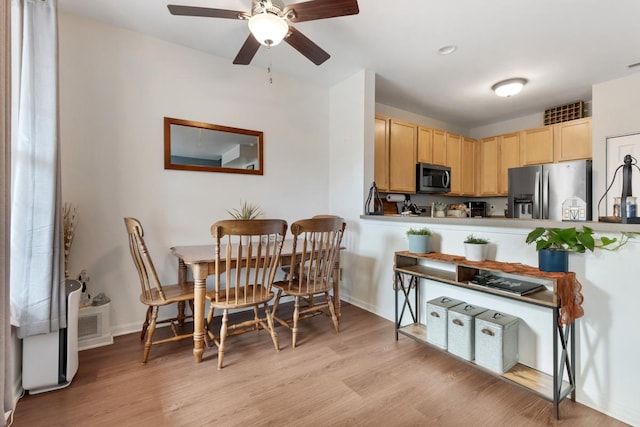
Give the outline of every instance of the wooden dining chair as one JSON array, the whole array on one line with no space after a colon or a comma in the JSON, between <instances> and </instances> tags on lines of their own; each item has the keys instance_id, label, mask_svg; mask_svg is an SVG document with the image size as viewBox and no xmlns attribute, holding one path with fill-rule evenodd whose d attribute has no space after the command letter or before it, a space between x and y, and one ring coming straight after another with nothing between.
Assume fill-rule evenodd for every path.
<instances>
[{"instance_id":1,"label":"wooden dining chair","mask_svg":"<svg viewBox=\"0 0 640 427\"><path fill-rule=\"evenodd\" d=\"M331 318L336 332L339 332L339 323L330 291L333 289L334 269L345 227L345 223L342 218L334 216L318 216L313 218L296 221L291 226L291 232L293 236L293 255L289 268L288 279L274 283L274 287L278 289L273 308L274 320L292 330L292 347L296 347L299 320L321 314ZM284 320L276 316L280 299L284 295L294 296L294 309L292 318ZM319 301L314 297L324 295L323 299ZM301 301L306 303L303 307Z\"/></svg>"},{"instance_id":2,"label":"wooden dining chair","mask_svg":"<svg viewBox=\"0 0 640 427\"><path fill-rule=\"evenodd\" d=\"M287 229L287 221L275 219L255 219L253 220L225 220L214 223L211 228L211 233L215 240L215 289L205 294L210 303L210 307L207 317L207 333L210 339L218 348L218 369L222 369L227 337L251 331L266 329L271 336L275 349L279 351L278 340L268 303L275 296L272 287L280 261L280 256ZM229 310L253 307L252 319L239 321L229 325ZM212 327L212 322L215 310L223 310L219 337L215 336ZM264 307L264 318L259 315L259 305Z\"/></svg>"},{"instance_id":3,"label":"wooden dining chair","mask_svg":"<svg viewBox=\"0 0 640 427\"><path fill-rule=\"evenodd\" d=\"M193 337L193 333L180 334L176 328L177 324L181 324L193 315L184 315L184 306L188 301L193 314L193 303L194 293L193 282L188 282L183 285L176 284L166 285L161 284L144 240L144 232L141 224L136 218L125 217L124 220L129 237L129 246L132 258L139 275L141 288L140 301L148 306L140 337L141 341L146 338L143 353L143 363L147 362L151 346ZM178 314L174 317L162 320L157 320L159 307L172 304L182 307L178 309ZM173 334L171 337L154 341L153 337L157 324L169 323Z\"/></svg>"}]
</instances>

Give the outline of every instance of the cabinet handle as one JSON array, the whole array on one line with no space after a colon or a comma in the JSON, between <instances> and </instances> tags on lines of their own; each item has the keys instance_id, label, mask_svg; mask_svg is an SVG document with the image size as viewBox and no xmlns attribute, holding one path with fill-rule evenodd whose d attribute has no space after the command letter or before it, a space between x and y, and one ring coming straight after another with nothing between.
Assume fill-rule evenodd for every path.
<instances>
[{"instance_id":1,"label":"cabinet handle","mask_svg":"<svg viewBox=\"0 0 640 427\"><path fill-rule=\"evenodd\" d=\"M452 322L454 324L460 326L464 326L463 322L461 320L457 319L453 319Z\"/></svg>"},{"instance_id":2,"label":"cabinet handle","mask_svg":"<svg viewBox=\"0 0 640 427\"><path fill-rule=\"evenodd\" d=\"M437 312L433 311L429 314L433 317L435 317L439 318L440 316Z\"/></svg>"},{"instance_id":3,"label":"cabinet handle","mask_svg":"<svg viewBox=\"0 0 640 427\"><path fill-rule=\"evenodd\" d=\"M481 331L482 333L490 336L494 336L495 335L494 332L489 329L485 328L484 327Z\"/></svg>"}]
</instances>

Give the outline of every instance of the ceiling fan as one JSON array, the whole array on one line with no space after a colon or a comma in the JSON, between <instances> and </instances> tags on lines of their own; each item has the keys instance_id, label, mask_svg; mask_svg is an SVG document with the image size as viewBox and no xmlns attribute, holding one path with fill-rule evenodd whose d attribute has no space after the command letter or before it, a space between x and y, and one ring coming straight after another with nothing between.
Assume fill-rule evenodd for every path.
<instances>
[{"instance_id":1,"label":"ceiling fan","mask_svg":"<svg viewBox=\"0 0 640 427\"><path fill-rule=\"evenodd\" d=\"M253 4L251 13L247 12L222 9L176 5L168 5L169 12L174 15L206 17L247 20L250 33L234 60L234 64L249 65L261 44L267 46L275 46L283 40L301 53L315 64L319 65L329 59L330 55L316 44L287 22L294 23L359 14L357 0L313 0L285 6L280 0L252 0Z\"/></svg>"}]
</instances>

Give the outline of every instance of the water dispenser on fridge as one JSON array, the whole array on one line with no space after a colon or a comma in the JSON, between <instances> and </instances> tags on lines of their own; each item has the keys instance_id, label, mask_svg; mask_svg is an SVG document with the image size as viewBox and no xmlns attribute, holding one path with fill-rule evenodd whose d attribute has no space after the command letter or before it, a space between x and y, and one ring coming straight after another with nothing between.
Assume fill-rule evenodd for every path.
<instances>
[{"instance_id":1,"label":"water dispenser on fridge","mask_svg":"<svg viewBox=\"0 0 640 427\"><path fill-rule=\"evenodd\" d=\"M524 218L529 219L533 218L532 214L533 210L533 197L514 197L512 217L517 218Z\"/></svg>"}]
</instances>

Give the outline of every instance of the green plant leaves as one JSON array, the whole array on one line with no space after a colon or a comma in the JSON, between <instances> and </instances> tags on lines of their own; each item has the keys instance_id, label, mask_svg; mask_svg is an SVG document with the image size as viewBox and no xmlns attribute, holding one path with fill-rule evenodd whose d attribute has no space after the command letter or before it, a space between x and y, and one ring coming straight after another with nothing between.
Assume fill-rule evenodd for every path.
<instances>
[{"instance_id":1,"label":"green plant leaves","mask_svg":"<svg viewBox=\"0 0 640 427\"><path fill-rule=\"evenodd\" d=\"M538 227L533 230L526 236L526 244L536 243L536 250L546 249L573 252L584 253L588 250L593 252L597 248L614 251L618 249L628 242L629 238L634 238L633 234L639 233L622 232L621 239L602 237L598 240L594 238L594 233L592 228L583 225L581 231L574 227L564 228L550 228ZM608 246L617 243L614 247Z\"/></svg>"}]
</instances>

